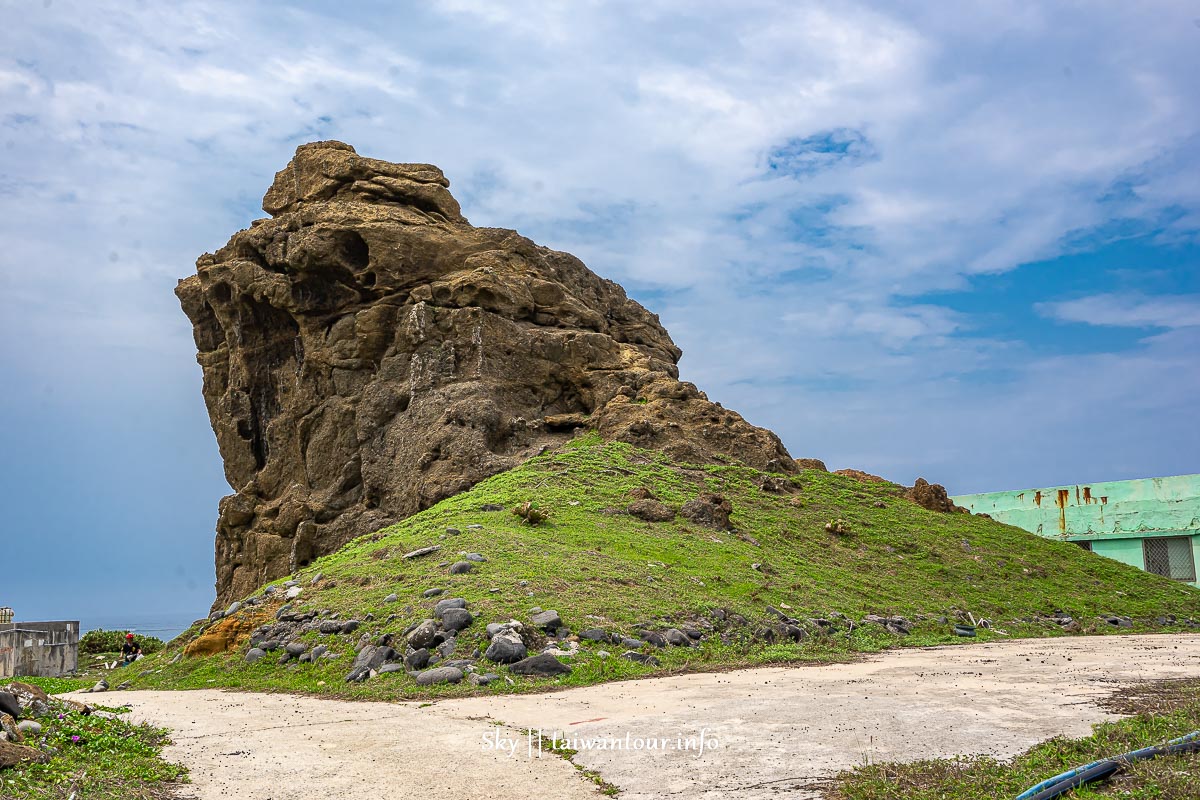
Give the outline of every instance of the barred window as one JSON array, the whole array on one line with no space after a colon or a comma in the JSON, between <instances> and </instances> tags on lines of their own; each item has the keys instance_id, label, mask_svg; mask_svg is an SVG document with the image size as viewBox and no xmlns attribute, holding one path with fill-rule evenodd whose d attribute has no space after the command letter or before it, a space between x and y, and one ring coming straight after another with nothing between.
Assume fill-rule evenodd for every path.
<instances>
[{"instance_id":1,"label":"barred window","mask_svg":"<svg viewBox=\"0 0 1200 800\"><path fill-rule=\"evenodd\" d=\"M1181 581L1196 581L1196 576L1191 537L1152 537L1143 540L1144 560L1146 571Z\"/></svg>"}]
</instances>

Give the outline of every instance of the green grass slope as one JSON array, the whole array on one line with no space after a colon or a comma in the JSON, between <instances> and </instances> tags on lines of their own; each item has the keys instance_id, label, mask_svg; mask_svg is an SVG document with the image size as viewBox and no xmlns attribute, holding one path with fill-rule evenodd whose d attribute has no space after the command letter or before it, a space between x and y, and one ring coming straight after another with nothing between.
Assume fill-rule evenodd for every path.
<instances>
[{"instance_id":1,"label":"green grass slope","mask_svg":"<svg viewBox=\"0 0 1200 800\"><path fill-rule=\"evenodd\" d=\"M246 643L229 653L206 657L179 656L183 645L200 630L190 631L161 652L113 675L113 685L128 680L135 687L227 687L308 691L352 697L415 697L538 690L678 670L843 657L891 646L958 642L952 624L969 614L992 623L979 639L1124 631L1097 618L1116 614L1133 618L1133 631L1174 627L1164 616L1200 619L1200 591L985 518L928 511L897 495L898 487L805 470L766 492L761 473L736 465L687 466L669 463L662 454L587 437L490 479L397 525L363 537L296 574L304 590L291 609L366 621L354 635L303 634L302 642L325 644L342 658L311 664L280 664L275 653L255 663L245 663ZM485 624L516 619L528 624L534 608L556 609L573 633L592 627L625 634L690 625L706 634L697 647L646 648L662 665L644 665L621 657L620 644L581 642L580 653L565 660L574 672L555 678L526 678L480 660L480 672L497 672L503 679L482 688L463 683L422 688L405 672L382 674L358 685L345 683L361 633L397 635L393 646L403 651L402 632L430 615L437 598L423 599L423 591L434 587L466 600L477 621L459 635L454 659L487 647ZM640 488L675 510L704 491L729 499L733 531L706 528L677 515L673 521L646 522L624 513ZM769 605L800 621L808 636L801 642L771 640L762 633L773 619ZM901 615L914 624L907 636L862 619L866 614ZM550 514L541 524L528 525L509 510L529 500ZM447 565L470 551L487 557L467 574L449 575ZM282 601L269 599L237 613L269 619ZM406 560L403 554L432 544L443 547L438 553ZM1077 621L1067 629L1047 617L1060 609ZM848 533L829 533L825 524L838 518ZM745 624L722 622L732 614L745 615ZM835 616L832 629L811 621Z\"/></svg>"}]
</instances>

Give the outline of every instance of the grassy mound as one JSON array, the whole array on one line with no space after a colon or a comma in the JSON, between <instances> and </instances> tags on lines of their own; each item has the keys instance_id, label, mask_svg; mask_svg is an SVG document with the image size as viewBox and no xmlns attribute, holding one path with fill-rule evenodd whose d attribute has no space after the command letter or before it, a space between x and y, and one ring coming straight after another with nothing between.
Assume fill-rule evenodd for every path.
<instances>
[{"instance_id":1,"label":"grassy mound","mask_svg":"<svg viewBox=\"0 0 1200 800\"><path fill-rule=\"evenodd\" d=\"M290 610L362 621L362 628L348 635L305 633L298 641L324 644L341 658L279 664L279 652L247 664L245 636L258 624L272 621L284 594L278 590L233 615L242 637L237 649L206 657L184 656L181 647L202 631L195 628L158 653L109 678L136 687L230 687L309 691L352 697L410 697L537 690L676 670L837 658L897 645L963 642L953 634L955 621L987 618L992 628L979 628L979 639L1161 629L1200 615L1200 591L979 516L930 512L898 496L899 487L810 470L792 477L770 476L739 466L673 465L660 453L582 437L560 452L546 454L394 526L356 540L294 576L303 590ZM661 664L641 664L623 657L621 644L582 641L569 676L526 678L481 660L478 669L503 677L485 688L463 684L422 687L403 672L381 674L361 684L345 683L359 638L394 634L396 650L403 650L403 632L432 613L431 587L467 600L476 621L459 635L454 659L486 648L485 624L516 619L528 625L536 609L555 609L574 634L591 627L626 635L690 626L705 635L695 647L642 648ZM677 513L670 521L646 521L627 512L646 493L675 513L702 494L717 494L731 503L730 530L706 526ZM474 552L487 558L465 574L449 574L449 565ZM800 642L780 633L779 614L793 618L805 634ZM527 502L549 515L534 525L511 512ZM904 616L905 635L865 616ZM404 554L436 544L440 551L407 560ZM1101 617L1127 616L1133 627L1115 627ZM1048 619L1057 610L1075 618L1071 625Z\"/></svg>"}]
</instances>

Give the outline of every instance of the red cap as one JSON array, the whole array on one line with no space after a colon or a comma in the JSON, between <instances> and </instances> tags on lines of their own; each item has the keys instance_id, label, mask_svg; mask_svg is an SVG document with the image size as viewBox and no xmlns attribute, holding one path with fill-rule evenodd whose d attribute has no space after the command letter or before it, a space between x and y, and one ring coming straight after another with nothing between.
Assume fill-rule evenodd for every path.
<instances>
[{"instance_id":1,"label":"red cap","mask_svg":"<svg viewBox=\"0 0 1200 800\"><path fill-rule=\"evenodd\" d=\"M134 634L130 633L127 633L126 638L128 639L130 639L134 638Z\"/></svg>"}]
</instances>

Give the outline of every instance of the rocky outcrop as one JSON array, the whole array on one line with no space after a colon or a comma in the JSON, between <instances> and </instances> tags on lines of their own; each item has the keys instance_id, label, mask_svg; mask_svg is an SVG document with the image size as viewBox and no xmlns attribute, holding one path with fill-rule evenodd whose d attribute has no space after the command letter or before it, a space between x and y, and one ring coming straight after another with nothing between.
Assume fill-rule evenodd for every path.
<instances>
[{"instance_id":1,"label":"rocky outcrop","mask_svg":"<svg viewBox=\"0 0 1200 800\"><path fill-rule=\"evenodd\" d=\"M944 486L937 484L931 484L923 478L918 478L913 487L897 487L899 495L928 510L946 513L964 512L968 510L958 506L951 501ZM862 483L891 484L886 479L857 469L837 469L833 474L849 477Z\"/></svg>"},{"instance_id":2,"label":"rocky outcrop","mask_svg":"<svg viewBox=\"0 0 1200 800\"><path fill-rule=\"evenodd\" d=\"M834 471L833 474L849 477L864 483L890 483L885 478L855 469L840 469Z\"/></svg>"},{"instance_id":3,"label":"rocky outcrop","mask_svg":"<svg viewBox=\"0 0 1200 800\"><path fill-rule=\"evenodd\" d=\"M905 491L904 496L911 500L918 505L929 510L945 513L954 513L967 512L967 509L955 505L950 499L944 486L937 484L931 484L923 478L918 478L913 486Z\"/></svg>"},{"instance_id":4,"label":"rocky outcrop","mask_svg":"<svg viewBox=\"0 0 1200 800\"><path fill-rule=\"evenodd\" d=\"M569 254L548 250L509 230L472 227L462 215L440 170L427 164L395 164L362 157L342 142L304 144L270 187L262 205L271 217L235 234L226 246L197 260L197 273L180 282L176 292L192 324L204 381L204 396L233 494L222 500L216 529L217 608L361 535L393 523L572 436L578 428L595 429L606 438L662 449L681 462L739 461L764 470L792 471L797 467L774 434L709 401L694 385L678 380L679 351L655 316Z\"/></svg>"}]
</instances>

